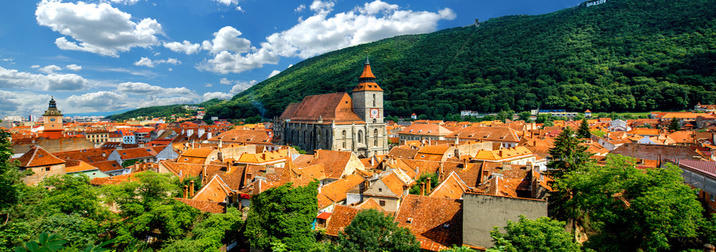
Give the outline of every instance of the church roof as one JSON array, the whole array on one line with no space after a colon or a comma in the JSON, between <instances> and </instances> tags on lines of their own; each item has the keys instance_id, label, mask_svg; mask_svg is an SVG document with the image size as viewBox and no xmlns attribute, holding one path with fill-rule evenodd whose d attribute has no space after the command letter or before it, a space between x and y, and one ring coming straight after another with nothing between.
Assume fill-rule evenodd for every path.
<instances>
[{"instance_id":1,"label":"church roof","mask_svg":"<svg viewBox=\"0 0 716 252\"><path fill-rule=\"evenodd\" d=\"M334 121L338 124L345 123L353 123L362 124L364 123L353 110L353 105L351 97L346 93L334 93L330 94L324 94L308 96L304 98L302 102L296 105L290 104L279 119L285 120L298 121L312 121L310 122L322 121L327 124Z\"/></svg>"},{"instance_id":2,"label":"church roof","mask_svg":"<svg viewBox=\"0 0 716 252\"><path fill-rule=\"evenodd\" d=\"M372 72L368 59L366 59L366 63L365 63L363 71L359 78L359 83L353 90L353 92L362 91L383 91L378 85L375 81L376 78Z\"/></svg>"}]
</instances>

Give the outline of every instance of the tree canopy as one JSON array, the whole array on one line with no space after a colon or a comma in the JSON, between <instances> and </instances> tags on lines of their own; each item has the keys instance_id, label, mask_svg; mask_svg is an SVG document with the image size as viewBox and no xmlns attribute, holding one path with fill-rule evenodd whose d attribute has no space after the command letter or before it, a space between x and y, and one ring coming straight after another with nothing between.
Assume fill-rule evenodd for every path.
<instances>
[{"instance_id":1,"label":"tree canopy","mask_svg":"<svg viewBox=\"0 0 716 252\"><path fill-rule=\"evenodd\" d=\"M408 229L397 226L392 217L373 209L359 211L351 222L339 236L338 244L340 247L340 251L404 251L420 251L420 246L415 237Z\"/></svg>"},{"instance_id":2,"label":"tree canopy","mask_svg":"<svg viewBox=\"0 0 716 252\"><path fill-rule=\"evenodd\" d=\"M526 219L525 215L520 215L520 220L516 222L508 220L507 226L504 227L505 233L501 233L499 228L495 227L490 233L494 244L494 248L487 251L502 251L507 252L530 251L561 251L568 252L581 250L580 246L574 242L570 234L564 231L565 223L551 219L547 217L541 217L535 220Z\"/></svg>"}]
</instances>

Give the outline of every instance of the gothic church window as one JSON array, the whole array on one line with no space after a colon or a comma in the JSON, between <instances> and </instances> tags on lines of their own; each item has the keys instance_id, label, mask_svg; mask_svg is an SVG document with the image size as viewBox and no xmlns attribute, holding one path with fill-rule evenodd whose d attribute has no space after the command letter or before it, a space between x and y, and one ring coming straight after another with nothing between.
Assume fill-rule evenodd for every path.
<instances>
[{"instance_id":1,"label":"gothic church window","mask_svg":"<svg viewBox=\"0 0 716 252\"><path fill-rule=\"evenodd\" d=\"M362 130L359 130L358 133L358 143L362 143L363 134Z\"/></svg>"}]
</instances>

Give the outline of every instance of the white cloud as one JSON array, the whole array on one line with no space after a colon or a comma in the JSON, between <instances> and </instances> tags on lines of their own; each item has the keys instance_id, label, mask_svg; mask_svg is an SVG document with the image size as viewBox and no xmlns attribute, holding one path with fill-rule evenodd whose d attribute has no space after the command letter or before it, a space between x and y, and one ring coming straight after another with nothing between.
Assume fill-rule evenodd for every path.
<instances>
[{"instance_id":1,"label":"white cloud","mask_svg":"<svg viewBox=\"0 0 716 252\"><path fill-rule=\"evenodd\" d=\"M165 60L164 59L160 60L152 60L146 57L141 57L140 60L132 64L139 66L153 67L158 64L171 64L175 65L182 64L180 63L182 62L175 58L169 58Z\"/></svg>"},{"instance_id":2,"label":"white cloud","mask_svg":"<svg viewBox=\"0 0 716 252\"><path fill-rule=\"evenodd\" d=\"M57 71L63 70L62 69L62 68L58 66L54 65L49 65L38 69L39 71L47 74L51 74Z\"/></svg>"},{"instance_id":3,"label":"white cloud","mask_svg":"<svg viewBox=\"0 0 716 252\"><path fill-rule=\"evenodd\" d=\"M114 92L108 91L97 91L99 92L87 93L80 95L72 95L66 99L67 104L76 109L83 108L92 112L97 111L110 111L126 107L127 95L123 94L119 94Z\"/></svg>"},{"instance_id":4,"label":"white cloud","mask_svg":"<svg viewBox=\"0 0 716 252\"><path fill-rule=\"evenodd\" d=\"M230 91L230 93L235 94L237 94L249 88L257 83L257 81L256 80L252 80L247 82L236 81L235 84Z\"/></svg>"},{"instance_id":5,"label":"white cloud","mask_svg":"<svg viewBox=\"0 0 716 252\"><path fill-rule=\"evenodd\" d=\"M20 71L13 69L6 69L0 66L0 89L22 89L31 90L54 91L74 91L84 89L88 87L88 81L84 78L75 74L59 74L53 73L45 75L41 74L34 74Z\"/></svg>"},{"instance_id":6,"label":"white cloud","mask_svg":"<svg viewBox=\"0 0 716 252\"><path fill-rule=\"evenodd\" d=\"M130 5L136 4L139 0L111 0L112 3L117 3L121 4Z\"/></svg>"},{"instance_id":7,"label":"white cloud","mask_svg":"<svg viewBox=\"0 0 716 252\"><path fill-rule=\"evenodd\" d=\"M273 70L269 75L268 78L270 78L280 73L282 71L277 70Z\"/></svg>"},{"instance_id":8,"label":"white cloud","mask_svg":"<svg viewBox=\"0 0 716 252\"><path fill-rule=\"evenodd\" d=\"M239 0L214 0L217 2L225 5L228 6L232 4L236 5L237 3L238 5Z\"/></svg>"},{"instance_id":9,"label":"white cloud","mask_svg":"<svg viewBox=\"0 0 716 252\"><path fill-rule=\"evenodd\" d=\"M220 92L208 92L203 94L203 101L207 101L216 98L224 100L228 100L232 98L234 95L232 94Z\"/></svg>"},{"instance_id":10,"label":"white cloud","mask_svg":"<svg viewBox=\"0 0 716 252\"><path fill-rule=\"evenodd\" d=\"M287 30L272 34L266 38L266 42L262 42L259 48L251 47L250 41L239 38L241 32L228 26L217 32L213 43L204 40L202 48L215 54L214 58L206 60L197 65L197 69L219 73L239 73L252 69L261 67L265 64L277 64L281 57L292 57L309 58L323 53L399 35L425 33L435 31L439 20L453 20L457 15L450 9L446 8L436 12L404 10L397 5L388 4L380 0L367 3L350 11L329 15L333 10L335 3L328 1L316 1L308 7L314 12L313 16L299 20L298 24ZM232 44L228 40L223 43L221 39L231 39Z\"/></svg>"},{"instance_id":11,"label":"white cloud","mask_svg":"<svg viewBox=\"0 0 716 252\"><path fill-rule=\"evenodd\" d=\"M236 10L241 12L244 13L245 13L245 11L241 6L237 6L236 9Z\"/></svg>"},{"instance_id":12,"label":"white cloud","mask_svg":"<svg viewBox=\"0 0 716 252\"><path fill-rule=\"evenodd\" d=\"M162 27L156 20L147 18L135 23L131 15L111 6L107 3L100 3L96 4L80 2L74 3L63 3L57 0L43 0L39 3L35 13L38 24L49 27L54 31L58 32L64 36L56 39L55 44L61 49L83 51L109 56L118 57L118 53L128 51L134 47L141 47L146 48L158 44L158 39L155 35L162 33ZM65 36L70 36L71 41Z\"/></svg>"},{"instance_id":13,"label":"white cloud","mask_svg":"<svg viewBox=\"0 0 716 252\"><path fill-rule=\"evenodd\" d=\"M83 67L75 64L69 64L71 65L66 65L65 68L73 71L80 71L82 68Z\"/></svg>"},{"instance_id":14,"label":"white cloud","mask_svg":"<svg viewBox=\"0 0 716 252\"><path fill-rule=\"evenodd\" d=\"M296 12L300 12L304 10L305 10L306 6L303 4L299 5L296 9L293 10Z\"/></svg>"},{"instance_id":15,"label":"white cloud","mask_svg":"<svg viewBox=\"0 0 716 252\"><path fill-rule=\"evenodd\" d=\"M42 114L47 107L47 103L50 99L50 95L39 94L32 92L12 92L0 90L0 113L0 117L9 115L24 116L31 114L37 115Z\"/></svg>"},{"instance_id":16,"label":"white cloud","mask_svg":"<svg viewBox=\"0 0 716 252\"><path fill-rule=\"evenodd\" d=\"M220 80L220 84L229 85L233 84L233 81L231 80L226 79L228 78L223 78L221 79Z\"/></svg>"},{"instance_id":17,"label":"white cloud","mask_svg":"<svg viewBox=\"0 0 716 252\"><path fill-rule=\"evenodd\" d=\"M123 93L142 95L152 95L164 97L171 96L180 95L195 96L194 92L184 87L172 88L166 88L158 86L154 86L146 83L136 82L126 82L124 83L120 83L117 87L117 91Z\"/></svg>"},{"instance_id":18,"label":"white cloud","mask_svg":"<svg viewBox=\"0 0 716 252\"><path fill-rule=\"evenodd\" d=\"M225 26L218 31L214 33L215 38L211 41L202 41L202 49L209 51L214 54L225 51L228 51L240 53L244 53L249 51L251 43L248 39L238 37L243 34L234 28L230 26Z\"/></svg>"},{"instance_id":19,"label":"white cloud","mask_svg":"<svg viewBox=\"0 0 716 252\"><path fill-rule=\"evenodd\" d=\"M200 44L193 44L190 42L186 40L185 39L182 43L176 42L172 42L168 43L164 41L163 46L173 51L183 53L190 55L198 52L200 48Z\"/></svg>"}]
</instances>

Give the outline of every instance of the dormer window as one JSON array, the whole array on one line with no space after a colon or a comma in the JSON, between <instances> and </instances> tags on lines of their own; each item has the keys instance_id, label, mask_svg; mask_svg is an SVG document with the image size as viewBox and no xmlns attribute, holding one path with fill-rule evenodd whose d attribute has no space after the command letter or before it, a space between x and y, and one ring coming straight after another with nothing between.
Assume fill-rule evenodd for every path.
<instances>
[{"instance_id":1,"label":"dormer window","mask_svg":"<svg viewBox=\"0 0 716 252\"><path fill-rule=\"evenodd\" d=\"M413 222L413 218L407 218L406 223L411 224Z\"/></svg>"}]
</instances>

